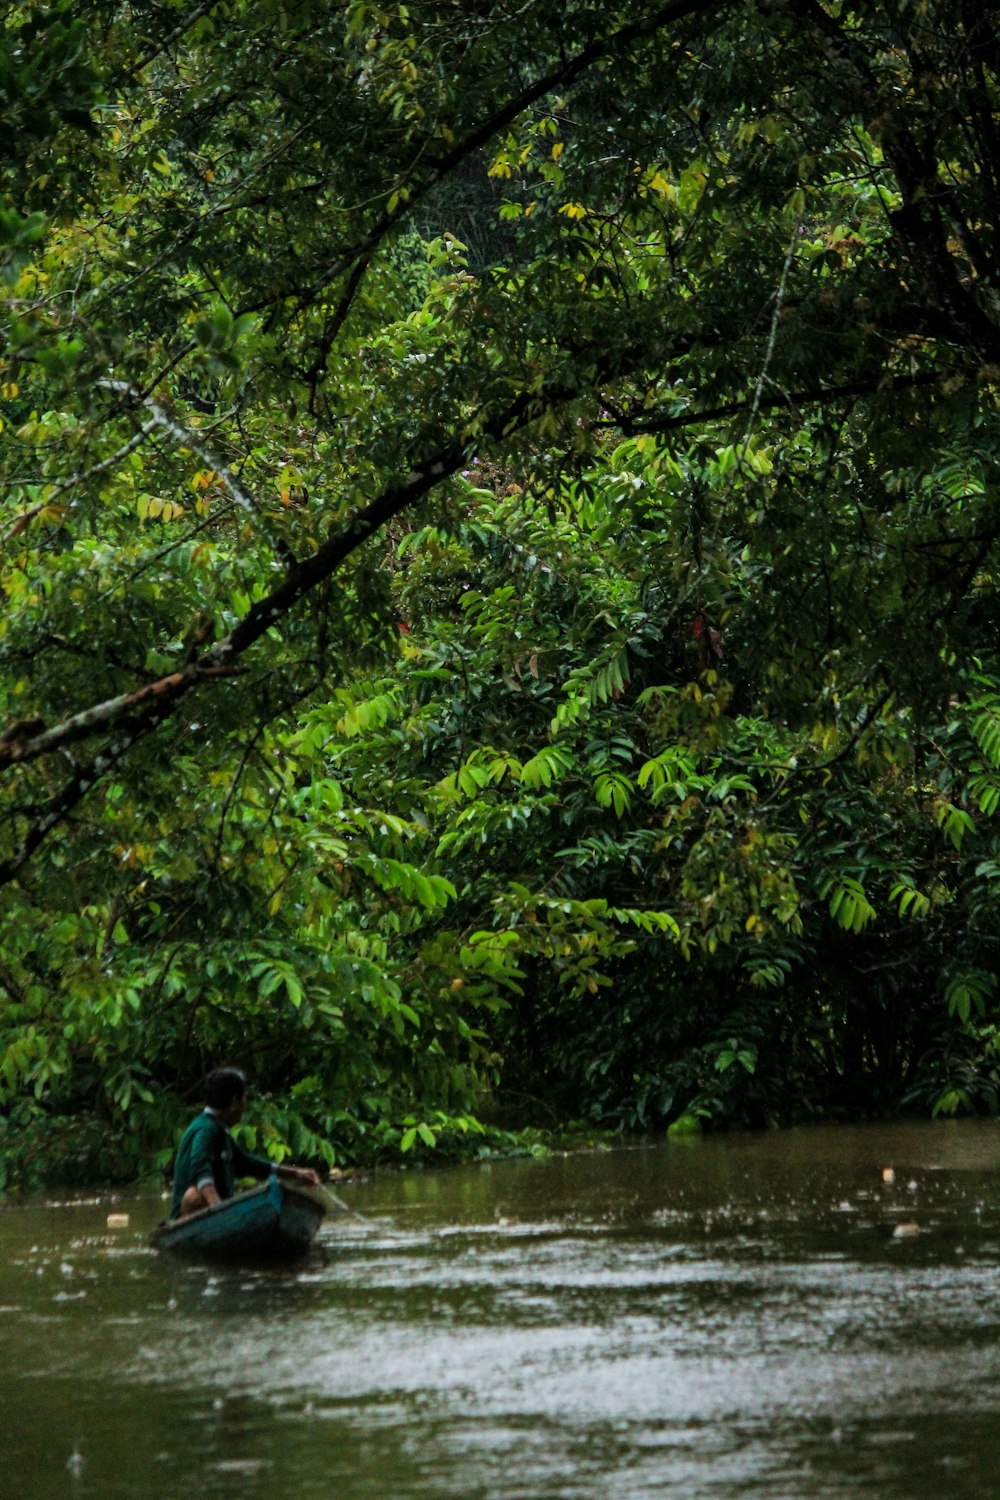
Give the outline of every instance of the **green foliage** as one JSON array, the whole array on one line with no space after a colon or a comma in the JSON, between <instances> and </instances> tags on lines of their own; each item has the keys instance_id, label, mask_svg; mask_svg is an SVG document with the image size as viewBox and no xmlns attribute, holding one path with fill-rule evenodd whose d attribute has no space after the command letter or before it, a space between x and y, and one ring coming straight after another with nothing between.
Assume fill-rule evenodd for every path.
<instances>
[{"instance_id":1,"label":"green foliage","mask_svg":"<svg viewBox=\"0 0 1000 1500\"><path fill-rule=\"evenodd\" d=\"M995 1098L996 882L1000 874L1000 718L996 245L998 57L990 19L969 5L539 4L470 21L462 9L240 0L210 9L100 3L84 17L64 5L14 5L3 22L0 87L8 129L0 150L0 589L0 1110L6 1139L42 1140L47 1120L88 1122L65 1160L92 1161L99 1131L129 1159L167 1152L207 1068L225 1056L250 1068L264 1096L249 1126L270 1152L338 1162L482 1149L478 1120L512 1111L642 1129L679 1118L756 1123L817 1113L988 1108ZM47 1175L33 1143L22 1178Z\"/></svg>"}]
</instances>

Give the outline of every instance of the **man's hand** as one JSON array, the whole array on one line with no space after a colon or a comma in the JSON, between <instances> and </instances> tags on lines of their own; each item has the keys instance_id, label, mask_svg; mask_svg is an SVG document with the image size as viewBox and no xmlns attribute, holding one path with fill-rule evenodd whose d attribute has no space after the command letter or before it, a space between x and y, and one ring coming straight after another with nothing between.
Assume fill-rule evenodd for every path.
<instances>
[{"instance_id":1,"label":"man's hand","mask_svg":"<svg viewBox=\"0 0 1000 1500\"><path fill-rule=\"evenodd\" d=\"M320 1186L320 1178L314 1170L289 1166L282 1166L279 1170L279 1176L286 1177L314 1187Z\"/></svg>"}]
</instances>

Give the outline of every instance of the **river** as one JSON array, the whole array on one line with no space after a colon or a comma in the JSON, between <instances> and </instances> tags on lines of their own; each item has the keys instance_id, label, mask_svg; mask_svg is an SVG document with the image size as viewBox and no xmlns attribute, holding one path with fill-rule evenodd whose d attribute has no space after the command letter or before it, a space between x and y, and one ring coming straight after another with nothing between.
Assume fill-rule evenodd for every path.
<instances>
[{"instance_id":1,"label":"river","mask_svg":"<svg viewBox=\"0 0 1000 1500\"><path fill-rule=\"evenodd\" d=\"M688 1140L603 1152L380 1175L338 1190L364 1221L332 1212L309 1259L290 1269L242 1270L171 1262L146 1248L145 1237L164 1209L155 1194L85 1195L0 1209L0 1497L20 1500L553 1500L629 1500L682 1495L688 1500L837 1500L995 1497L1000 1466L1000 1124L962 1123L820 1128ZM108 1212L129 1214L128 1228L108 1229Z\"/></svg>"}]
</instances>

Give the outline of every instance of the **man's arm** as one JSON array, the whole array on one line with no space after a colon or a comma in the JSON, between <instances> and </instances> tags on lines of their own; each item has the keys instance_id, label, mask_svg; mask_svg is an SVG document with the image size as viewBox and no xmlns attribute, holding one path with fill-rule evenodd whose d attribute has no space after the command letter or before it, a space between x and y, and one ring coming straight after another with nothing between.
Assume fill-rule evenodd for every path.
<instances>
[{"instance_id":1,"label":"man's arm","mask_svg":"<svg viewBox=\"0 0 1000 1500\"><path fill-rule=\"evenodd\" d=\"M189 1170L190 1186L196 1187L201 1193L207 1206L213 1206L221 1201L215 1178L215 1169L211 1134L207 1131L202 1131L194 1144Z\"/></svg>"},{"instance_id":2,"label":"man's arm","mask_svg":"<svg viewBox=\"0 0 1000 1500\"><path fill-rule=\"evenodd\" d=\"M319 1176L314 1170L306 1168L299 1168L294 1166L282 1164L275 1169L279 1178L294 1180L310 1186L319 1186L321 1180Z\"/></svg>"},{"instance_id":3,"label":"man's arm","mask_svg":"<svg viewBox=\"0 0 1000 1500\"><path fill-rule=\"evenodd\" d=\"M301 1168L286 1164L276 1164L268 1159L256 1156L248 1152L234 1140L234 1168L237 1177L249 1176L261 1179L274 1172L280 1179L296 1181L312 1186L318 1186L320 1182L318 1174L311 1169Z\"/></svg>"}]
</instances>

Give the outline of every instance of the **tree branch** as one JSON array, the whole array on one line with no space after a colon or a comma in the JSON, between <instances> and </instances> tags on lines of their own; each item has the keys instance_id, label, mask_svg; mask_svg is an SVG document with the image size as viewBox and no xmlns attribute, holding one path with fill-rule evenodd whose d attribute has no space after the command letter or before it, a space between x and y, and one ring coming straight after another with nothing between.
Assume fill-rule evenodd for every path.
<instances>
[{"instance_id":1,"label":"tree branch","mask_svg":"<svg viewBox=\"0 0 1000 1500\"><path fill-rule=\"evenodd\" d=\"M972 369L950 369L945 371L925 372L904 376L877 376L836 386L819 386L792 392L783 392L767 400L759 401L755 412L815 405L822 405L846 399L906 390L945 382L960 376L973 379L978 371ZM712 408L690 410L663 416L648 416L638 420L631 420L626 412L617 414L613 425L618 426L628 435L665 432L737 416L751 408L753 397Z\"/></svg>"},{"instance_id":2,"label":"tree branch","mask_svg":"<svg viewBox=\"0 0 1000 1500\"><path fill-rule=\"evenodd\" d=\"M178 671L79 712L49 729L29 722L21 733L15 723L0 738L0 773L113 730L112 741L85 766L80 766L38 812L12 855L0 863L0 888L10 882L58 824L71 814L100 780L126 757L135 745L169 718L193 689L209 681L242 673L237 660L314 589L323 583L388 520L416 503L464 463L468 438L464 434L407 474L400 484L387 486L381 496L336 533L310 557L296 565L267 597L255 603L230 634ZM508 436L533 418L539 396L522 393L477 430L477 437ZM568 391L551 391L549 405L572 398Z\"/></svg>"}]
</instances>

